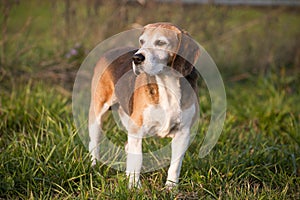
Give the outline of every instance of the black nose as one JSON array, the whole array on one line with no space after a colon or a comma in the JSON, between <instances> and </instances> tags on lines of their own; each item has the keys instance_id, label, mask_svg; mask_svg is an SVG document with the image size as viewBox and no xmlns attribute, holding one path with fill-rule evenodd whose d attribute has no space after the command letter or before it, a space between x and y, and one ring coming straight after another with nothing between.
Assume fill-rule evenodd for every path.
<instances>
[{"instance_id":1,"label":"black nose","mask_svg":"<svg viewBox=\"0 0 300 200\"><path fill-rule=\"evenodd\" d=\"M135 65L141 64L145 59L145 56L142 54L141 53L133 55L133 58L132 58Z\"/></svg>"}]
</instances>

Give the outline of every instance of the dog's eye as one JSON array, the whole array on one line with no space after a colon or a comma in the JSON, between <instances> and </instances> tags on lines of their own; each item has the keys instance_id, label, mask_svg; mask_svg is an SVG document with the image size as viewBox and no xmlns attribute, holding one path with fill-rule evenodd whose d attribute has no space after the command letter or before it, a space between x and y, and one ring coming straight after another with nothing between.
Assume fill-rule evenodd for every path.
<instances>
[{"instance_id":1,"label":"dog's eye","mask_svg":"<svg viewBox=\"0 0 300 200\"><path fill-rule=\"evenodd\" d=\"M162 40L156 40L155 43L156 46L163 46L163 45L167 44L167 42Z\"/></svg>"},{"instance_id":2,"label":"dog's eye","mask_svg":"<svg viewBox=\"0 0 300 200\"><path fill-rule=\"evenodd\" d=\"M146 42L142 39L140 39L139 43L140 41L140 45L142 45Z\"/></svg>"}]
</instances>

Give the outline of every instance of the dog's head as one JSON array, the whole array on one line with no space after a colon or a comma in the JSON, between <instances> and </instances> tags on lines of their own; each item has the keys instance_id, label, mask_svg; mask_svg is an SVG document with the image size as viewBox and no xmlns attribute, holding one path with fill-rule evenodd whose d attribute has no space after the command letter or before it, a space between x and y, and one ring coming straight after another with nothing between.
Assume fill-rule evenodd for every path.
<instances>
[{"instance_id":1,"label":"dog's head","mask_svg":"<svg viewBox=\"0 0 300 200\"><path fill-rule=\"evenodd\" d=\"M164 67L170 67L176 70L185 76L191 73L193 66L197 60L199 56L200 52L199 48L195 41L188 35L188 33L174 25L169 23L156 23L146 25L139 39L140 48L133 57L133 70L135 74L139 74L144 72L150 75L154 75L158 74L162 71Z\"/></svg>"}]
</instances>

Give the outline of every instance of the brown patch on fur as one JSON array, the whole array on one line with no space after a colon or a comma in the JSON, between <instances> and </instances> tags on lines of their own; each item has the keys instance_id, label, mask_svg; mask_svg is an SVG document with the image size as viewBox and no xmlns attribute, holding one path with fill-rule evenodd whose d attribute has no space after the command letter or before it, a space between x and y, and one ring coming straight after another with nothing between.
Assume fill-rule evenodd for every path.
<instances>
[{"instance_id":1,"label":"brown patch on fur","mask_svg":"<svg viewBox=\"0 0 300 200\"><path fill-rule=\"evenodd\" d=\"M194 65L199 57L200 53L199 47L198 46L196 42L191 38L187 32L182 30L181 34L179 34L179 38L180 44L179 42L178 50L173 60L173 62L171 66L172 67L179 72L184 76L188 75L192 72Z\"/></svg>"},{"instance_id":2,"label":"brown patch on fur","mask_svg":"<svg viewBox=\"0 0 300 200\"><path fill-rule=\"evenodd\" d=\"M159 103L159 93L158 86L155 81L155 77L153 76L149 76L144 73L141 73L136 79L136 81L135 86L136 86L133 98L133 111L131 117L132 119L138 127L142 126L143 122L143 112L146 107L150 105L154 105Z\"/></svg>"},{"instance_id":3,"label":"brown patch on fur","mask_svg":"<svg viewBox=\"0 0 300 200\"><path fill-rule=\"evenodd\" d=\"M94 70L94 75L92 80L90 114L90 118L89 123L94 122L95 118L102 110L105 102L110 106L114 92L115 94L115 85L121 77L132 69L132 57L136 51L135 49L131 48L117 48L119 49L114 49L106 53L101 57L96 66ZM131 80L128 80L126 87L122 88L121 87L122 93L118 93L122 98L117 99L121 99L121 103L128 102L123 104L125 105L125 111L132 112L132 106L129 102L131 97L125 96L131 94L125 90L130 84L134 85L134 76L132 72L132 76L129 76ZM124 94L124 96L121 95Z\"/></svg>"}]
</instances>

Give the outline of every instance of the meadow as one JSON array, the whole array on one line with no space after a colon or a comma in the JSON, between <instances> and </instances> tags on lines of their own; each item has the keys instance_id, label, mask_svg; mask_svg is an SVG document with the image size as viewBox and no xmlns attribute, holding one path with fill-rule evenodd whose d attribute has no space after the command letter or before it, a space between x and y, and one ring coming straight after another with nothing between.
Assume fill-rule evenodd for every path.
<instances>
[{"instance_id":1,"label":"meadow","mask_svg":"<svg viewBox=\"0 0 300 200\"><path fill-rule=\"evenodd\" d=\"M157 4L152 2L145 4L96 1L39 1L35 0L21 1L5 1L0 7L3 14L0 18L2 29L0 48L0 199L300 199L300 23L299 8L281 7L232 7L208 5ZM142 188L138 190L128 190L125 174L99 162L95 168L91 167L90 156L79 136L72 115L72 89L75 76L84 58L100 42L116 33L156 21L170 21L189 31L192 36L208 51L218 66L224 82L227 98L227 112L223 131L215 147L206 157L199 159L198 153L203 139L200 134L196 136L186 154L183 164L180 183L176 191L166 191L164 185L168 168L142 174ZM210 100L203 82L199 93L203 118L199 129L202 134L209 124L210 110ZM109 119L106 125L108 134L118 134L118 129L114 128L113 120ZM74 55L69 53L74 49L78 52Z\"/></svg>"}]
</instances>

